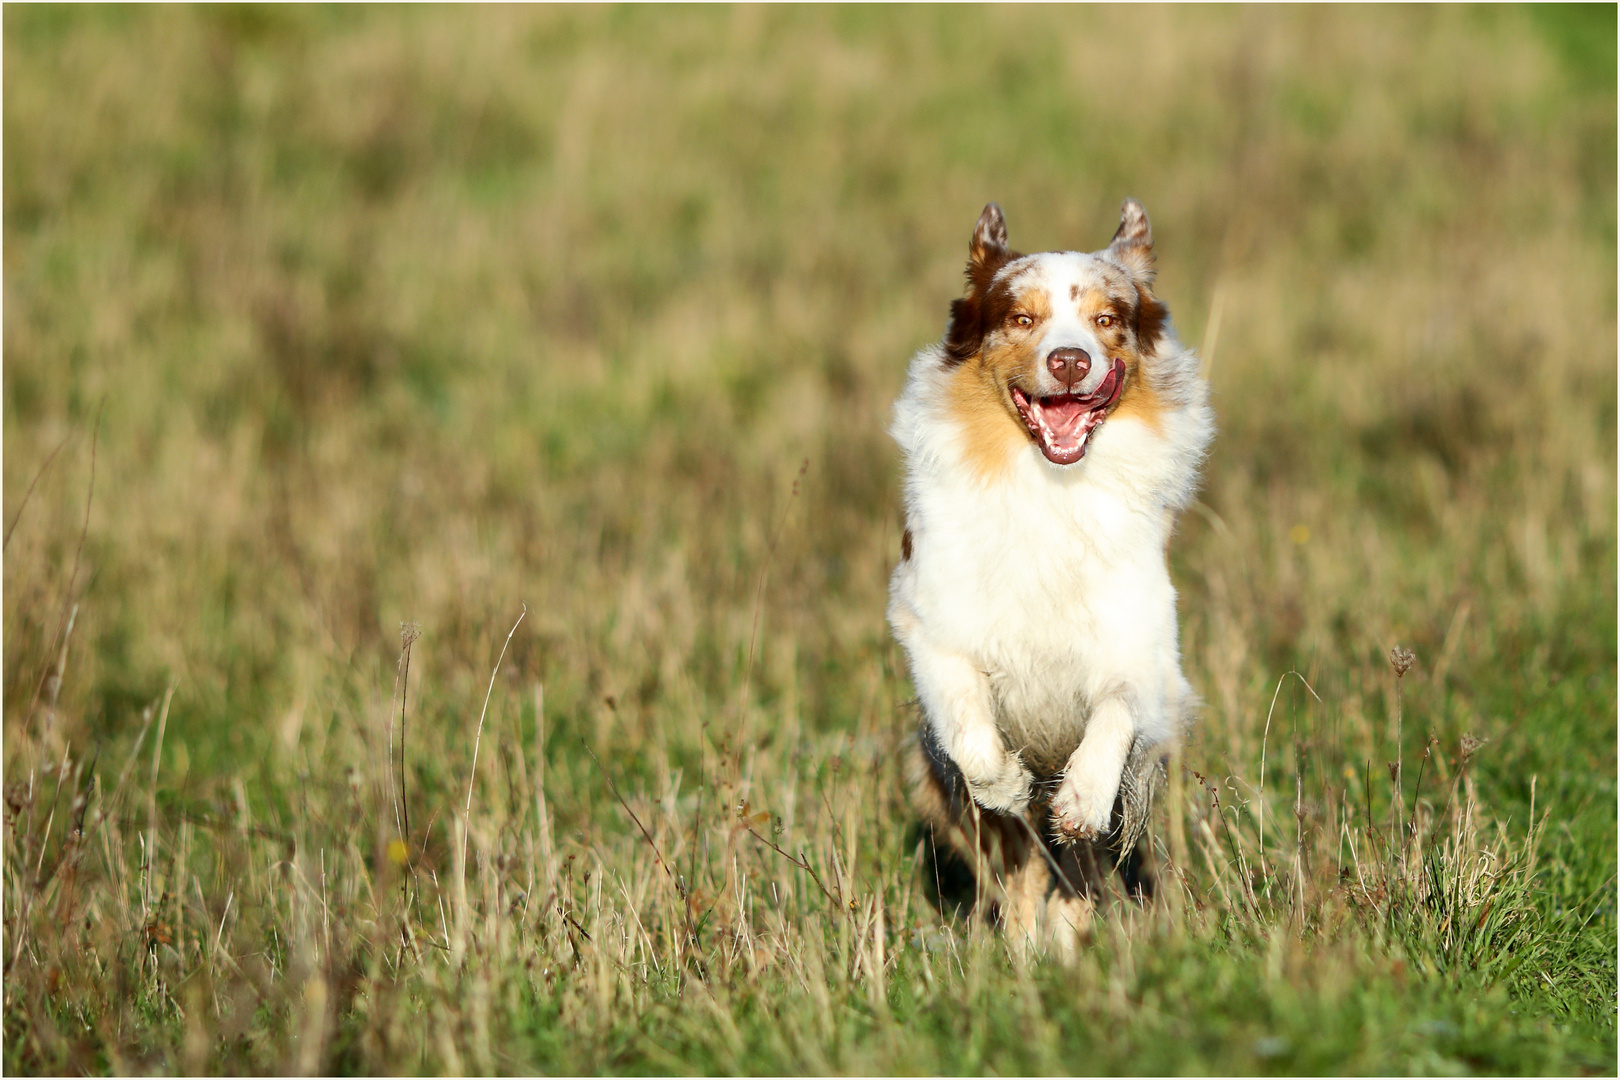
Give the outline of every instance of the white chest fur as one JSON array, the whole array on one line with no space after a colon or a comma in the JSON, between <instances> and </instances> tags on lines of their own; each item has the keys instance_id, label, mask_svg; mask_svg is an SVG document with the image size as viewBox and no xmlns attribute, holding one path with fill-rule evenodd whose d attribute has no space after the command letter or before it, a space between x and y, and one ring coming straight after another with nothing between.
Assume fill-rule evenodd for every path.
<instances>
[{"instance_id":1,"label":"white chest fur","mask_svg":"<svg viewBox=\"0 0 1620 1080\"><path fill-rule=\"evenodd\" d=\"M1146 716L1163 716L1166 695L1175 693L1176 634L1173 592L1164 561L1169 511L1118 487L1095 484L1074 473L1061 473L1033 453L1018 459L1006 484L984 485L967 476L915 485L907 506L914 554L896 573L895 599L909 607L933 646L963 656L989 678L996 721L1011 749L1022 750L1039 772L1059 767L1079 743L1092 702L1128 688ZM1102 454L1109 434L1127 435L1122 431L1100 432L1094 453Z\"/></svg>"},{"instance_id":2,"label":"white chest fur","mask_svg":"<svg viewBox=\"0 0 1620 1080\"><path fill-rule=\"evenodd\" d=\"M913 553L897 567L891 585L891 623L908 651L924 707L945 708L953 675L941 658L954 658L984 681L990 718L1008 750L1019 753L1037 775L1057 772L1079 743L1095 705L1110 698L1125 701L1138 734L1158 741L1175 733L1189 689L1180 673L1174 595L1164 557L1174 513L1187 500L1210 423L1202 401L1162 414L1154 426L1128 416L1104 422L1084 460L1075 466L1053 466L1031 446L988 482L962 460L960 431L940 403L941 368L925 350L914 364L911 381L896 408L894 434L907 455L906 506Z\"/></svg>"}]
</instances>

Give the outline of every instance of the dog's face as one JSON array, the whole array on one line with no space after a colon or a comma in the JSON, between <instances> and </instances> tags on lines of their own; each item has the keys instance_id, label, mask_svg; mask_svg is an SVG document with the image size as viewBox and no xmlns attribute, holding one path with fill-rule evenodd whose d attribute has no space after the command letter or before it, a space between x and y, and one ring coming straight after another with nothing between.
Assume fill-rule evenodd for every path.
<instances>
[{"instance_id":1,"label":"dog's face","mask_svg":"<svg viewBox=\"0 0 1620 1080\"><path fill-rule=\"evenodd\" d=\"M1082 460L1093 431L1122 409L1152 413L1152 396L1141 374L1145 357L1149 359L1165 323L1165 309L1152 294L1153 261L1150 225L1139 203L1127 199L1118 231L1108 249L1092 254L1056 252L1022 256L1008 248L1004 219L996 203L985 207L971 240L967 295L953 303L946 341L947 363L962 366L963 402L980 428L992 420L983 414L997 409L1055 465L1070 466Z\"/></svg>"}]
</instances>

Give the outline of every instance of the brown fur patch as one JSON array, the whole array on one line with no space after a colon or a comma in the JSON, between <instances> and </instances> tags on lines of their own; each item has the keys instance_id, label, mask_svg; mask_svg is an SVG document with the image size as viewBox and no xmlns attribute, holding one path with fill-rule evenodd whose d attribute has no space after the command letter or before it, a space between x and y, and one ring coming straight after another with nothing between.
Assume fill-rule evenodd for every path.
<instances>
[{"instance_id":1,"label":"brown fur patch","mask_svg":"<svg viewBox=\"0 0 1620 1080\"><path fill-rule=\"evenodd\" d=\"M949 391L951 411L960 423L963 456L973 473L982 481L988 482L1006 470L1028 436L1021 422L1009 412L1004 381L999 381L988 357L977 356L971 362L960 365L952 378Z\"/></svg>"},{"instance_id":2,"label":"brown fur patch","mask_svg":"<svg viewBox=\"0 0 1620 1080\"><path fill-rule=\"evenodd\" d=\"M1053 315L1049 293L1044 289L1030 289L1020 294L1015 294L1008 288L1004 302L993 304L990 310L997 311L1000 317L986 326L986 335L999 327L1014 337L1021 332L1018 328L1008 325L1008 320L1019 314L1028 314L1034 319L1033 325L1022 332L1032 334Z\"/></svg>"},{"instance_id":3,"label":"brown fur patch","mask_svg":"<svg viewBox=\"0 0 1620 1080\"><path fill-rule=\"evenodd\" d=\"M1089 289L1077 297L1077 310L1083 320L1090 324L1111 357L1126 352L1134 353L1136 344L1134 331L1135 313L1130 294L1127 290L1116 287L1113 291L1097 288ZM1105 314L1112 317L1112 325L1105 327L1095 326L1094 319Z\"/></svg>"},{"instance_id":4,"label":"brown fur patch","mask_svg":"<svg viewBox=\"0 0 1620 1080\"><path fill-rule=\"evenodd\" d=\"M1039 362L1038 349L1041 326L1052 317L1050 298L1045 289L1031 289L1020 295L1014 295L1009 291L1004 295L992 294L990 308L996 320L985 328L985 337L998 328L1002 333L993 346L988 348L981 339L979 360L986 380L996 388L996 398L1005 414L1017 420L1004 390L1016 378L1026 377L1035 371ZM1016 326L1011 321L1016 315L1029 315L1034 321L1027 329Z\"/></svg>"},{"instance_id":5,"label":"brown fur patch","mask_svg":"<svg viewBox=\"0 0 1620 1080\"><path fill-rule=\"evenodd\" d=\"M1127 357L1127 379L1121 398L1114 411L1114 416L1134 416L1156 431L1161 428L1161 417L1166 407L1156 390L1149 383L1144 369L1163 334L1168 317L1167 309L1146 286L1136 283L1134 309L1131 313L1135 348L1133 356Z\"/></svg>"},{"instance_id":6,"label":"brown fur patch","mask_svg":"<svg viewBox=\"0 0 1620 1080\"><path fill-rule=\"evenodd\" d=\"M979 479L988 482L1008 467L1014 454L1031 438L1012 404L1007 387L1015 381L1027 382L1039 361L1037 350L1041 326L1052 317L1050 298L1045 289L1033 289L1014 295L1006 281L997 282L982 302L983 326L974 353L964 361L951 387L952 411L963 426L964 456ZM1009 321L1018 314L1028 314L1034 323L1023 329ZM986 348L986 338L999 329L994 345Z\"/></svg>"},{"instance_id":7,"label":"brown fur patch","mask_svg":"<svg viewBox=\"0 0 1620 1080\"><path fill-rule=\"evenodd\" d=\"M952 302L945 341L947 365L959 365L978 354L986 336L1004 322L1013 305L1014 299L1007 281L994 282L994 273L1007 263L1021 257L1015 252L1008 251L1005 258L986 271L986 264L975 261L969 263L967 273L970 288L965 296Z\"/></svg>"},{"instance_id":8,"label":"brown fur patch","mask_svg":"<svg viewBox=\"0 0 1620 1080\"><path fill-rule=\"evenodd\" d=\"M901 541L901 557L903 561L908 561L912 558L914 549L912 532L908 529L904 529Z\"/></svg>"},{"instance_id":9,"label":"brown fur patch","mask_svg":"<svg viewBox=\"0 0 1620 1080\"><path fill-rule=\"evenodd\" d=\"M1158 394L1147 382L1143 376L1142 364L1127 364L1126 384L1119 401L1109 419L1124 417L1135 417L1154 430L1160 430L1164 405Z\"/></svg>"},{"instance_id":10,"label":"brown fur patch","mask_svg":"<svg viewBox=\"0 0 1620 1080\"><path fill-rule=\"evenodd\" d=\"M1138 302L1137 307L1136 333L1140 348L1145 352L1152 351L1162 337L1168 317L1167 309L1146 286L1138 284L1136 288Z\"/></svg>"}]
</instances>

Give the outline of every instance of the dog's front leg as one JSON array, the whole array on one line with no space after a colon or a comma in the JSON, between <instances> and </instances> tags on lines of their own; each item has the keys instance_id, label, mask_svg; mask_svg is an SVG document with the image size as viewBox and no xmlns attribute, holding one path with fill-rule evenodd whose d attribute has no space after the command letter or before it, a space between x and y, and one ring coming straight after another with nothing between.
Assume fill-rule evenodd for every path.
<instances>
[{"instance_id":1,"label":"dog's front leg","mask_svg":"<svg viewBox=\"0 0 1620 1080\"><path fill-rule=\"evenodd\" d=\"M1081 743L1068 760L1062 781L1052 803L1053 826L1058 836L1067 840L1097 840L1108 832L1113 808L1136 728L1129 705L1123 697L1116 695L1105 699L1092 711Z\"/></svg>"},{"instance_id":2,"label":"dog's front leg","mask_svg":"<svg viewBox=\"0 0 1620 1080\"><path fill-rule=\"evenodd\" d=\"M973 799L984 808L1006 812L1022 812L1029 803L1033 779L1017 753L1007 751L994 719L991 689L987 675L965 658L958 655L936 651L916 641L907 642L913 677L926 718L941 746L960 769Z\"/></svg>"}]
</instances>

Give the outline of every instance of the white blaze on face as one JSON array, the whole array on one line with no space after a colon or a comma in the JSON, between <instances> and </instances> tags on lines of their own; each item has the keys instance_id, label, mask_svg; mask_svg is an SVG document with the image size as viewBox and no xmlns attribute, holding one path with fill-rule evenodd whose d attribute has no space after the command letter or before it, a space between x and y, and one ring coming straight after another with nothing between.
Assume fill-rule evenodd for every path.
<instances>
[{"instance_id":1,"label":"white blaze on face","mask_svg":"<svg viewBox=\"0 0 1620 1080\"><path fill-rule=\"evenodd\" d=\"M1038 289L1045 293L1050 314L1043 326L1035 357L1035 376L1040 396L1073 394L1083 397L1094 395L1107 377L1110 367L1106 349L1089 317L1081 311L1081 300L1089 294L1105 287L1106 281L1097 260L1089 255L1071 252L1042 254L1010 284L1015 295ZM1091 357L1091 370L1072 390L1061 383L1046 367L1046 357L1059 348L1080 348Z\"/></svg>"},{"instance_id":2,"label":"white blaze on face","mask_svg":"<svg viewBox=\"0 0 1620 1080\"><path fill-rule=\"evenodd\" d=\"M1109 355L1107 345L1098 334L1089 298L1109 285L1103 266L1091 255L1067 252L1040 254L1009 283L1012 294L1038 302L1028 305L1048 312L1030 357L1033 393L1014 386L1010 390L1014 404L1047 460L1059 465L1071 465L1083 458L1090 435L1103 421L1122 386L1124 362ZM1080 349L1091 359L1086 374L1073 385L1064 384L1048 367L1048 358L1058 349Z\"/></svg>"}]
</instances>

